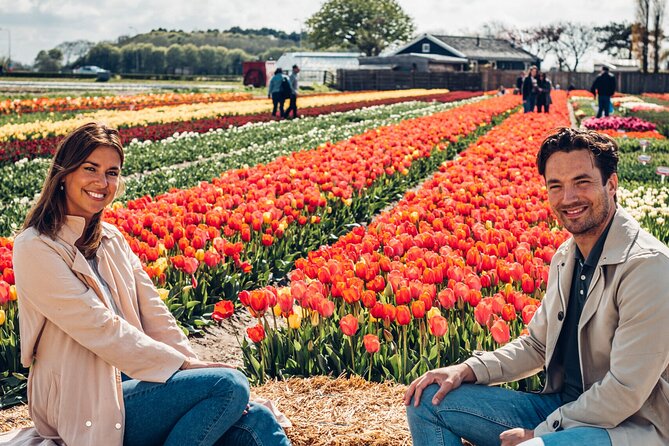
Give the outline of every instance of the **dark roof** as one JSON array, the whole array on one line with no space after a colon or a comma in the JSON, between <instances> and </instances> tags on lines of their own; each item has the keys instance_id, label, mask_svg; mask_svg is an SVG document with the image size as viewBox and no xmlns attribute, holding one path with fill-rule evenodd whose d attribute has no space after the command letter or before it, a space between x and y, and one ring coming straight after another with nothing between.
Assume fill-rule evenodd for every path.
<instances>
[{"instance_id":1,"label":"dark roof","mask_svg":"<svg viewBox=\"0 0 669 446\"><path fill-rule=\"evenodd\" d=\"M466 55L467 58L477 60L503 60L518 61L535 62L538 58L519 48L514 47L508 40L478 37L452 36L445 36L431 35L449 46Z\"/></svg>"}]
</instances>

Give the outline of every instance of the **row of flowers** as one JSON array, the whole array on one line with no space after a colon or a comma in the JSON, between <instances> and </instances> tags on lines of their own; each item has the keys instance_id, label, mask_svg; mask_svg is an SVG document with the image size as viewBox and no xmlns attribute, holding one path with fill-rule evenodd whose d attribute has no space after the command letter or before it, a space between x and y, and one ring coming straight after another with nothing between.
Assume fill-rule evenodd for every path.
<instances>
[{"instance_id":1,"label":"row of flowers","mask_svg":"<svg viewBox=\"0 0 669 446\"><path fill-rule=\"evenodd\" d=\"M583 120L582 125L589 129L596 130L622 130L636 132L646 132L656 130L656 125L650 122L634 117L629 117L609 116L607 117L595 118L591 117Z\"/></svg>"},{"instance_id":2,"label":"row of flowers","mask_svg":"<svg viewBox=\"0 0 669 446\"><path fill-rule=\"evenodd\" d=\"M148 125L139 125L119 128L123 141L131 141L135 139L143 141L165 139L176 133L192 132L205 133L212 129L225 128L244 125L250 123L266 122L276 120L267 112L251 114L223 115L215 117L200 119L186 119L176 122L155 123ZM300 101L300 115L304 117L318 116L324 114L348 111L376 105L384 105L417 100L424 101L453 102L481 95L475 92L460 92L438 93L403 96L397 95L389 98L377 99L361 97L359 102L346 102L338 104L303 108L304 102ZM18 160L25 157L32 158L42 156L51 156L54 152L60 137L54 136L46 136L38 139L14 140L0 143L0 163Z\"/></svg>"},{"instance_id":3,"label":"row of flowers","mask_svg":"<svg viewBox=\"0 0 669 446\"><path fill-rule=\"evenodd\" d=\"M192 133L176 134L164 140L156 141L133 141L126 146L124 173L126 188L123 200L133 199L146 195L153 196L164 193L173 188L193 187L201 181L210 179L229 169L269 162L282 155L288 155L292 152L310 149L328 141L339 141L371 129L396 123L413 117L424 116L482 99L478 97L468 100L448 103L434 102L413 102L371 107L342 113L335 113L297 120L273 121L215 130L205 133ZM38 194L50 161L42 157L31 160L24 159L12 164L0 167L0 234L10 235L20 226L34 197Z\"/></svg>"},{"instance_id":4,"label":"row of flowers","mask_svg":"<svg viewBox=\"0 0 669 446\"><path fill-rule=\"evenodd\" d=\"M634 218L641 223L644 228L666 244L669 244L669 205L669 186L660 185L656 186L642 185L619 188L618 197L620 204L627 209Z\"/></svg>"},{"instance_id":5,"label":"row of flowers","mask_svg":"<svg viewBox=\"0 0 669 446\"><path fill-rule=\"evenodd\" d=\"M116 128L136 126L143 126L155 123L168 123L179 122L233 115L244 115L264 113L269 113L272 108L272 102L267 99L254 99L241 101L189 104L157 107L138 110L104 110L80 115L72 119L54 121L44 120L18 124L7 124L0 127L0 141L35 139L40 139L51 136L61 136L66 134L83 124L92 121L103 121ZM301 98L300 104L302 108L315 107L349 103L416 96L427 96L448 92L448 90L395 90L387 91L332 94L328 95L308 96Z\"/></svg>"},{"instance_id":6,"label":"row of flowers","mask_svg":"<svg viewBox=\"0 0 669 446\"><path fill-rule=\"evenodd\" d=\"M7 99L0 101L0 114L26 114L40 112L52 113L106 109L121 110L137 110L146 108L187 104L237 101L252 99L251 93L233 92L214 92L212 93L158 93L127 95L103 96L57 97L39 97L28 99Z\"/></svg>"},{"instance_id":7,"label":"row of flowers","mask_svg":"<svg viewBox=\"0 0 669 446\"><path fill-rule=\"evenodd\" d=\"M396 207L378 217L368 227L357 227L331 246L321 248L296 261L289 286L276 289L272 287L240 293L239 300L259 322L247 332L253 344L243 343L246 369L259 382L270 376L354 373L374 379L392 379L407 383L430 368L458 361L476 348L491 349L519 335L538 307L545 288L549 262L557 248L569 235L556 227L546 201L546 190L534 167L536 151L544 136L555 127L568 124L564 93L556 92L554 113L512 116L471 145L458 159L442 164L440 171L416 192L408 192ZM214 309L213 320L221 320L230 314L230 304L222 302ZM536 386L536 378L525 386Z\"/></svg>"}]
</instances>

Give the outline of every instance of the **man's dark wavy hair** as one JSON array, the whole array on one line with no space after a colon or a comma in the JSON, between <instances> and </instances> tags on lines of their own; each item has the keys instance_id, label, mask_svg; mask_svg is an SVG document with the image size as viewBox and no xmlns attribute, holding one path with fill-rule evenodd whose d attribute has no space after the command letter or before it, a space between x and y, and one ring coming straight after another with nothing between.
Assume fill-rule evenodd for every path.
<instances>
[{"instance_id":1,"label":"man's dark wavy hair","mask_svg":"<svg viewBox=\"0 0 669 446\"><path fill-rule=\"evenodd\" d=\"M551 155L557 152L570 152L578 150L588 150L592 153L595 165L599 170L601 174L603 183L606 183L613 173L617 173L617 169L619 157L618 150L618 146L614 139L604 134L591 130L583 130L564 127L558 129L544 140L537 154L537 165L539 173L545 177L546 164Z\"/></svg>"}]
</instances>

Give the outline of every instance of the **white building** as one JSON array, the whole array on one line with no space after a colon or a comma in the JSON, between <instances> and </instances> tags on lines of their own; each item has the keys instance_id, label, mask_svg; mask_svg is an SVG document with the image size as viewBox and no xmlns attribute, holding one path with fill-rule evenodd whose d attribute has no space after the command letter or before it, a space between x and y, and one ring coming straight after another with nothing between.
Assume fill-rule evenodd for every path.
<instances>
[{"instance_id":1,"label":"white building","mask_svg":"<svg viewBox=\"0 0 669 446\"><path fill-rule=\"evenodd\" d=\"M275 67L280 68L289 74L293 65L297 65L301 70L299 78L301 84L321 83L325 83L327 76L334 76L337 69L358 69L359 65L358 59L362 53L348 52L294 52L283 54L276 62Z\"/></svg>"}]
</instances>

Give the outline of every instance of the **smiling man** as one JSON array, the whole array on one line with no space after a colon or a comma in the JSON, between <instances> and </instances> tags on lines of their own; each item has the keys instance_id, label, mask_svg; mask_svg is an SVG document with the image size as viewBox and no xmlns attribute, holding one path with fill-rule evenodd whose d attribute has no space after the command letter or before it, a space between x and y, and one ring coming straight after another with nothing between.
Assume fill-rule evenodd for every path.
<instances>
[{"instance_id":1,"label":"smiling man","mask_svg":"<svg viewBox=\"0 0 669 446\"><path fill-rule=\"evenodd\" d=\"M593 131L564 128L545 138L537 157L538 171L545 178L550 206L560 222L574 236L559 248L552 260L545 298L528 327L529 332L494 352L477 352L464 363L428 372L411 384L405 395L408 418L415 446L438 444L459 446L463 437L479 446L492 445L554 446L581 444L592 446L669 445L669 248L641 228L632 217L616 204L618 149L613 139ZM492 385L517 380L537 373L544 368L547 382L541 393L532 394L474 384Z\"/></svg>"}]
</instances>

